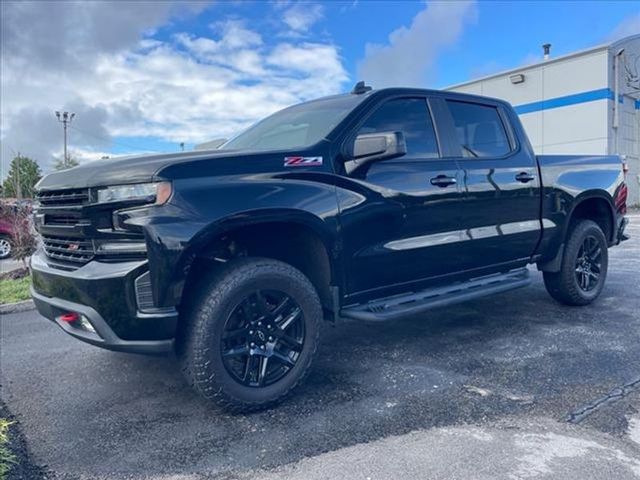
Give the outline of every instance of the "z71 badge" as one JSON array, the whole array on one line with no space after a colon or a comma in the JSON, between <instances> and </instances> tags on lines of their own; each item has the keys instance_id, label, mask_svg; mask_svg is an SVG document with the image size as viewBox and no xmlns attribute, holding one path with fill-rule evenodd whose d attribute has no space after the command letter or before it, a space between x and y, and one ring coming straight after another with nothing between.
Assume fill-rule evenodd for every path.
<instances>
[{"instance_id":1,"label":"z71 badge","mask_svg":"<svg viewBox=\"0 0 640 480\"><path fill-rule=\"evenodd\" d=\"M288 157L284 157L284 167L298 167L317 166L321 166L323 163L323 157L319 156L313 157L291 156Z\"/></svg>"}]
</instances>

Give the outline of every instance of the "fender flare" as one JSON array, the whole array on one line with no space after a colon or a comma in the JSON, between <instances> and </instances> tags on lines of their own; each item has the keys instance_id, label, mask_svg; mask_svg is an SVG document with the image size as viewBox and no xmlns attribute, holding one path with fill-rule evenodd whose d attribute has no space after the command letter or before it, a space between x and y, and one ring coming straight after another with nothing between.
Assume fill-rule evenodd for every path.
<instances>
[{"instance_id":1,"label":"fender flare","mask_svg":"<svg viewBox=\"0 0 640 480\"><path fill-rule=\"evenodd\" d=\"M337 249L337 229L333 229L321 218L309 212L297 209L281 208L265 208L239 212L214 220L201 229L189 240L177 261L173 270L170 285L178 285L179 294L181 298L183 288L194 260L200 254L219 237L238 228L269 223L291 223L311 230L320 240L325 249L329 263L331 283L339 281L341 273L338 269L338 264L335 253Z\"/></svg>"},{"instance_id":2,"label":"fender flare","mask_svg":"<svg viewBox=\"0 0 640 480\"><path fill-rule=\"evenodd\" d=\"M608 207L609 219L611 227L608 242L613 241L615 234L615 210L612 196L605 190L599 189L597 190L591 190L580 194L574 199L571 210L567 214L563 227L562 235L563 243L565 242L571 222L571 220L577 208L586 201L594 199L604 200Z\"/></svg>"}]
</instances>

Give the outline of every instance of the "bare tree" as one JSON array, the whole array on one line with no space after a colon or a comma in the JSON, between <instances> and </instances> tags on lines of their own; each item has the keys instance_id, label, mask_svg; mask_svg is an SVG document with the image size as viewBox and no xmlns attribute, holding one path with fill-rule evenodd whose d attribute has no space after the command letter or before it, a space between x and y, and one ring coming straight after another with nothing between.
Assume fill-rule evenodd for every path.
<instances>
[{"instance_id":1,"label":"bare tree","mask_svg":"<svg viewBox=\"0 0 640 480\"><path fill-rule=\"evenodd\" d=\"M10 205L4 204L0 204L0 215L5 221L11 225L11 235L12 253L14 258L22 262L25 269L27 268L27 260L33 253L37 246L37 237L31 219L31 207L27 204Z\"/></svg>"}]
</instances>

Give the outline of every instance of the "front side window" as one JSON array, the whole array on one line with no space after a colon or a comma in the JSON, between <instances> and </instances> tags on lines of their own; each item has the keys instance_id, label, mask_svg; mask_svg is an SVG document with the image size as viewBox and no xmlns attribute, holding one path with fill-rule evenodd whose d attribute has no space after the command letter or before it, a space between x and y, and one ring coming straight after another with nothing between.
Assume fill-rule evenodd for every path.
<instances>
[{"instance_id":1,"label":"front side window","mask_svg":"<svg viewBox=\"0 0 640 480\"><path fill-rule=\"evenodd\" d=\"M512 150L502 121L496 107L459 101L447 100L448 107L454 122L457 137L464 157L498 157L506 155Z\"/></svg>"},{"instance_id":2,"label":"front side window","mask_svg":"<svg viewBox=\"0 0 640 480\"><path fill-rule=\"evenodd\" d=\"M406 98L388 101L375 111L365 122L363 126L359 129L358 134L363 134L383 132L403 132L407 148L407 153L403 158L438 158L439 154L437 142L431 117L429 113L425 99L415 98Z\"/></svg>"}]
</instances>

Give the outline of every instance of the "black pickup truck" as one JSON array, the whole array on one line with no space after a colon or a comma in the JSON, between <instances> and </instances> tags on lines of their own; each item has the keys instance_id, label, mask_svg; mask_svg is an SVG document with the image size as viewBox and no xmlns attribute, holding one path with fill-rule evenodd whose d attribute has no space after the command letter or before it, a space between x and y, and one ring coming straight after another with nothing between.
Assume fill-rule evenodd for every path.
<instances>
[{"instance_id":1,"label":"black pickup truck","mask_svg":"<svg viewBox=\"0 0 640 480\"><path fill-rule=\"evenodd\" d=\"M530 282L527 264L536 264L553 299L569 305L587 305L599 296L607 275L608 248L625 239L626 188L623 162L616 156L536 156L511 105L499 100L447 92L397 88L374 90L359 83L351 93L323 98L287 108L255 124L216 150L100 161L46 176L38 185L35 220L43 245L32 259L33 297L40 313L80 340L112 350L142 353L176 352L187 379L201 395L235 410L251 410L275 403L300 383L309 369L318 344L321 322L347 319L372 322L391 321L448 305L525 286ZM440 309L424 321L434 321L447 310Z\"/></svg>"}]
</instances>

